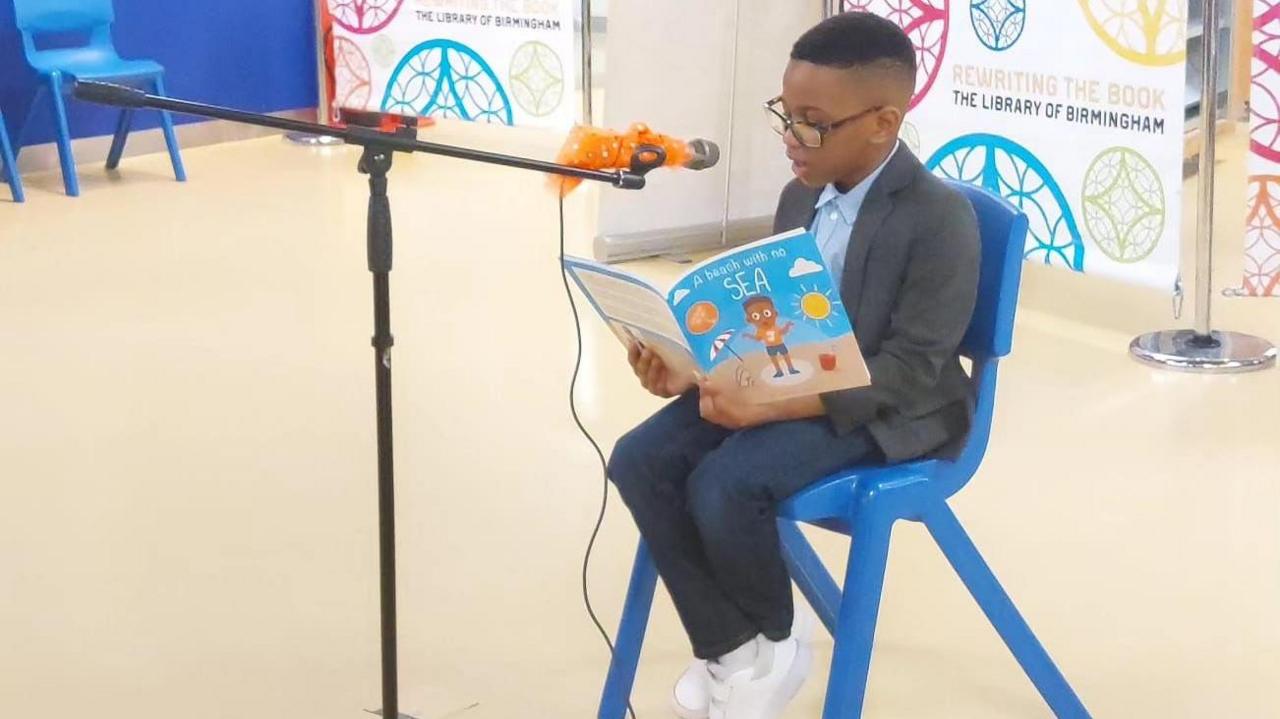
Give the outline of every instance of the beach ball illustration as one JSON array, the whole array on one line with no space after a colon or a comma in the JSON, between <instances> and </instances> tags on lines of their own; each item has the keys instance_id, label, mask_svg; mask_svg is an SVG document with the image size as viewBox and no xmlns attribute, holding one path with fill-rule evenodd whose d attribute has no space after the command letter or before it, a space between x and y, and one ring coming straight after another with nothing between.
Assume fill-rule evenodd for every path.
<instances>
[{"instance_id":1,"label":"beach ball illustration","mask_svg":"<svg viewBox=\"0 0 1280 719\"><path fill-rule=\"evenodd\" d=\"M1255 11L1251 70L1252 88L1250 103L1251 125L1251 151L1269 161L1280 163L1280 0L1255 0Z\"/></svg>"},{"instance_id":2,"label":"beach ball illustration","mask_svg":"<svg viewBox=\"0 0 1280 719\"><path fill-rule=\"evenodd\" d=\"M1244 289L1249 295L1262 296L1275 295L1280 287L1280 175L1258 175L1249 178L1244 279Z\"/></svg>"},{"instance_id":3,"label":"beach ball illustration","mask_svg":"<svg viewBox=\"0 0 1280 719\"><path fill-rule=\"evenodd\" d=\"M979 186L1003 197L1028 215L1029 231L1024 255L1027 260L1084 271L1085 249L1072 211L1058 183L1040 160L1024 147L1007 138L988 134L972 134L956 138L941 147L927 162L927 167L937 175Z\"/></svg>"},{"instance_id":4,"label":"beach ball illustration","mask_svg":"<svg viewBox=\"0 0 1280 719\"><path fill-rule=\"evenodd\" d=\"M1147 159L1132 149L1114 146L1098 155L1087 170L1084 181L1082 210L1085 224L1092 239L1106 256L1120 263L1132 263L1144 259L1154 251L1163 234L1166 215L1166 197L1157 171Z\"/></svg>"},{"instance_id":5,"label":"beach ball illustration","mask_svg":"<svg viewBox=\"0 0 1280 719\"><path fill-rule=\"evenodd\" d=\"M512 59L509 72L509 85L512 95L519 106L531 115L540 117L550 114L560 106L565 93L563 64L554 50L546 44L536 41L529 41L517 48Z\"/></svg>"},{"instance_id":6,"label":"beach ball illustration","mask_svg":"<svg viewBox=\"0 0 1280 719\"><path fill-rule=\"evenodd\" d=\"M1185 0L1077 0L1090 27L1109 49L1119 56L1136 64L1147 66L1167 66L1182 62L1185 58L1187 7Z\"/></svg>"},{"instance_id":7,"label":"beach ball illustration","mask_svg":"<svg viewBox=\"0 0 1280 719\"><path fill-rule=\"evenodd\" d=\"M980 42L989 49L996 51L1005 51L1012 47L1020 38L1025 27L1026 17L1026 0L970 0L970 15L973 28Z\"/></svg>"},{"instance_id":8,"label":"beach ball illustration","mask_svg":"<svg viewBox=\"0 0 1280 719\"><path fill-rule=\"evenodd\" d=\"M365 109L371 97L370 67L368 61L355 42L346 37L338 36L333 39L335 66L334 74L335 92L334 100L338 107L357 109Z\"/></svg>"},{"instance_id":9,"label":"beach ball illustration","mask_svg":"<svg viewBox=\"0 0 1280 719\"><path fill-rule=\"evenodd\" d=\"M480 55L462 43L445 39L437 39L425 42L415 47L405 55L392 73L385 92L381 107L383 111L395 114L442 117L511 125L513 121L512 108L506 92L496 74Z\"/></svg>"},{"instance_id":10,"label":"beach ball illustration","mask_svg":"<svg viewBox=\"0 0 1280 719\"><path fill-rule=\"evenodd\" d=\"M917 75L916 88L908 109L913 108L928 95L940 72L949 37L949 0L843 0L843 10L848 11L861 11L870 12L895 22L911 39L916 51L917 63Z\"/></svg>"},{"instance_id":11,"label":"beach ball illustration","mask_svg":"<svg viewBox=\"0 0 1280 719\"><path fill-rule=\"evenodd\" d=\"M351 32L358 34L372 34L386 27L396 15L403 4L404 0L328 0L330 13L335 24Z\"/></svg>"}]
</instances>

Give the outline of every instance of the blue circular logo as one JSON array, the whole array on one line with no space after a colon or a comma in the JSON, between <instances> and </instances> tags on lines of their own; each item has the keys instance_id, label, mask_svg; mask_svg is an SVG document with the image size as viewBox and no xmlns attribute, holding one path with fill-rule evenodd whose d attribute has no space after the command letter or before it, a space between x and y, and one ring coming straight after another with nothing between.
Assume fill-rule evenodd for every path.
<instances>
[{"instance_id":1,"label":"blue circular logo","mask_svg":"<svg viewBox=\"0 0 1280 719\"><path fill-rule=\"evenodd\" d=\"M512 107L507 94L497 76L485 60L471 48L451 40L437 39L425 42L415 47L404 56L392 73L380 108L385 112L406 115L431 116L513 125Z\"/></svg>"},{"instance_id":2,"label":"blue circular logo","mask_svg":"<svg viewBox=\"0 0 1280 719\"><path fill-rule=\"evenodd\" d=\"M1014 46L1020 38L1024 30L1026 17L1026 0L971 0L970 7L971 20L975 33L982 44L994 51L1005 51Z\"/></svg>"},{"instance_id":3,"label":"blue circular logo","mask_svg":"<svg viewBox=\"0 0 1280 719\"><path fill-rule=\"evenodd\" d=\"M1028 215L1029 231L1024 255L1026 259L1083 271L1085 263L1085 247L1071 208L1058 183L1039 159L1024 147L1007 138L988 134L972 134L953 139L937 151L927 162L927 167L937 175L977 185L1005 198Z\"/></svg>"}]
</instances>

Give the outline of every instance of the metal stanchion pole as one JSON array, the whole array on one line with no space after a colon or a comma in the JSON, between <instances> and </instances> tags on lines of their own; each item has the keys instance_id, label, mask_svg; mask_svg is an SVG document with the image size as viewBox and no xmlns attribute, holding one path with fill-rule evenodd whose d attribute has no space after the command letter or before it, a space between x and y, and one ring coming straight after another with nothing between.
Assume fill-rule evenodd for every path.
<instances>
[{"instance_id":1,"label":"metal stanchion pole","mask_svg":"<svg viewBox=\"0 0 1280 719\"><path fill-rule=\"evenodd\" d=\"M1199 200L1197 216L1196 281L1194 328L1190 330L1167 330L1142 335L1131 341L1130 350L1136 359L1156 367L1207 372L1242 372L1270 368L1276 364L1276 347L1269 342L1254 336L1212 329L1212 286L1216 133L1218 115L1219 21L1219 0L1204 0L1205 31L1203 36L1202 93L1200 105L1201 147L1199 162Z\"/></svg>"}]
</instances>

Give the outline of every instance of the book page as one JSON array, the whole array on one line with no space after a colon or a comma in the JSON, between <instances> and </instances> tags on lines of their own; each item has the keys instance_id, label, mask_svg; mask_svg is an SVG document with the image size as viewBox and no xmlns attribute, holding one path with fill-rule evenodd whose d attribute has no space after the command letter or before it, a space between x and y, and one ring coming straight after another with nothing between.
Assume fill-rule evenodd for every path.
<instances>
[{"instance_id":1,"label":"book page","mask_svg":"<svg viewBox=\"0 0 1280 719\"><path fill-rule=\"evenodd\" d=\"M671 314L671 310L660 291L637 278L603 266L596 266L592 263L566 259L566 267L605 320L624 324L663 337L680 346L686 345L682 333Z\"/></svg>"},{"instance_id":2,"label":"book page","mask_svg":"<svg viewBox=\"0 0 1280 719\"><path fill-rule=\"evenodd\" d=\"M636 276L587 260L566 257L563 263L566 270L613 332L625 346L638 345L652 349L663 361L671 371L681 374L691 374L700 370L691 353L680 329L674 319L661 291Z\"/></svg>"}]
</instances>

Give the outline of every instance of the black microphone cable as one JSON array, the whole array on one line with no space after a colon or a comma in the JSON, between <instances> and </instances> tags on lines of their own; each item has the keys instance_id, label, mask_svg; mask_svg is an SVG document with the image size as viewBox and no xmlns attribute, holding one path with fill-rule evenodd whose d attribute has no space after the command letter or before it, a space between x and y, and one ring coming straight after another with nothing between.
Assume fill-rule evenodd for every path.
<instances>
[{"instance_id":1,"label":"black microphone cable","mask_svg":"<svg viewBox=\"0 0 1280 719\"><path fill-rule=\"evenodd\" d=\"M602 472L603 483L600 509L584 555L582 567L582 592L584 605L591 620L599 632L609 650L612 661L615 653L613 641L595 613L590 599L588 587L588 572L591 556L605 517L610 492L607 461L599 444L582 422L576 406L576 389L583 357L583 342L580 316L563 265L565 257L565 238L564 193L561 189L559 196L559 245L560 273L574 321L576 342L576 357L569 392L569 407L577 428L592 446L598 458ZM637 718L628 696L627 706L631 719Z\"/></svg>"}]
</instances>

